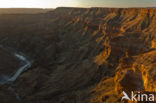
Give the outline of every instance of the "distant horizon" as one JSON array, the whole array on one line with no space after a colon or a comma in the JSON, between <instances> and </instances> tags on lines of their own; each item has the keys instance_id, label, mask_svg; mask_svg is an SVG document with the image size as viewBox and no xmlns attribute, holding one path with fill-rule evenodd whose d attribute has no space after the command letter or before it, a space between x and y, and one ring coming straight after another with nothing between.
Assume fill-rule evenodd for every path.
<instances>
[{"instance_id":1,"label":"distant horizon","mask_svg":"<svg viewBox=\"0 0 156 103\"><path fill-rule=\"evenodd\" d=\"M46 9L51 8L65 7L69 7L86 8L97 7L104 8L141 8L152 7L156 7L156 0L115 0L117 1L113 0L84 0L86 1L82 0L0 0L1 4L0 2L0 8L48 8Z\"/></svg>"},{"instance_id":2,"label":"distant horizon","mask_svg":"<svg viewBox=\"0 0 156 103\"><path fill-rule=\"evenodd\" d=\"M15 7L1 8L0 6L0 9L51 9L64 8L156 8L156 7L72 7L68 6L70 7L66 6L59 6L61 7L52 8L48 7L50 8L43 8L33 7L35 8L31 7L33 8L25 7Z\"/></svg>"}]
</instances>

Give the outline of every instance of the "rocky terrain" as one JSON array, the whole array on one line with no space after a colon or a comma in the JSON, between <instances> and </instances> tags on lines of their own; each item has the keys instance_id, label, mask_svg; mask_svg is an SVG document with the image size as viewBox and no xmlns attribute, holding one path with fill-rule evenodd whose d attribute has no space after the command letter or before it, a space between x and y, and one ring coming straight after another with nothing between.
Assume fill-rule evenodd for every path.
<instances>
[{"instance_id":1,"label":"rocky terrain","mask_svg":"<svg viewBox=\"0 0 156 103\"><path fill-rule=\"evenodd\" d=\"M24 54L29 60L33 61L32 66L18 77L16 81L10 84L0 85L0 103L126 103L129 101L121 101L122 91L126 91L128 93L132 91L152 92L156 92L156 24L156 9L148 8L124 8L121 9L117 8L57 8L55 10L40 14L0 14L0 43L5 48L11 48ZM5 70L8 74L13 69L17 69L20 63L19 63L18 59L13 57L10 50L5 51L0 49L0 71ZM5 66L5 69L1 68Z\"/></svg>"}]
</instances>

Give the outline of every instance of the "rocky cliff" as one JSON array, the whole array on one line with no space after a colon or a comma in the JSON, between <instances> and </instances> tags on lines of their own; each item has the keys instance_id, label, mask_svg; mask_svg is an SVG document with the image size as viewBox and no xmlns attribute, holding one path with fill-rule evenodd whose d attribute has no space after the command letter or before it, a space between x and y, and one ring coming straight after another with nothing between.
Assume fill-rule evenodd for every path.
<instances>
[{"instance_id":1,"label":"rocky cliff","mask_svg":"<svg viewBox=\"0 0 156 103\"><path fill-rule=\"evenodd\" d=\"M20 99L15 99L15 93L10 93L7 86L8 85L0 86L0 88L3 92L0 95L2 103L23 103L27 102L34 103L114 103L127 102L125 101L121 101L122 91L130 92L131 91L141 91L156 92L156 53L155 49L156 31L156 9L141 8L136 9L132 8L125 9L111 8L58 8L50 12L42 14L28 14L0 15L0 42L3 46L13 48L18 51L20 51L29 57L33 62L32 67L21 75L12 85L15 89ZM6 69L10 71L10 68Z\"/></svg>"}]
</instances>

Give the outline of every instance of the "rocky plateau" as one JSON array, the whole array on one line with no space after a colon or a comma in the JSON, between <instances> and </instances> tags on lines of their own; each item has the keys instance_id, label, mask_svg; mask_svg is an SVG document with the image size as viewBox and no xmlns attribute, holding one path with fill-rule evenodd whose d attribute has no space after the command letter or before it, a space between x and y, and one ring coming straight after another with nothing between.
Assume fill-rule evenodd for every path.
<instances>
[{"instance_id":1,"label":"rocky plateau","mask_svg":"<svg viewBox=\"0 0 156 103\"><path fill-rule=\"evenodd\" d=\"M8 84L0 85L0 103L130 103L130 101L121 101L122 91L129 93L133 91L152 92L156 92L156 9L152 8L67 8L61 7L47 12L34 14L0 14L0 45L3 45L3 50L0 46L0 77L5 74L10 75L16 71L22 64L19 59L11 54L16 51L22 53L31 61L33 61L31 67L20 75L15 82Z\"/></svg>"}]
</instances>

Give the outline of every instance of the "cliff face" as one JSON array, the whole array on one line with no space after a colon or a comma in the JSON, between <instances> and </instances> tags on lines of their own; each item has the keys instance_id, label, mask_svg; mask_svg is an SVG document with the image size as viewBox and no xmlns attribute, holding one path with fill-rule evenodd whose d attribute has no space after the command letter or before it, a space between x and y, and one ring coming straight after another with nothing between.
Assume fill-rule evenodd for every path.
<instances>
[{"instance_id":1,"label":"cliff face","mask_svg":"<svg viewBox=\"0 0 156 103\"><path fill-rule=\"evenodd\" d=\"M13 85L20 97L20 101L36 102L43 103L104 103L102 102L113 103L121 102L121 94L123 90L127 92L134 91L156 91L155 83L156 75L155 67L156 59L155 61L156 53L155 49L156 31L156 9L125 9L91 8L87 9L77 8L58 8L45 14L40 14L30 15L26 14L12 15L0 15L0 21L2 25L0 25L0 43L6 47L10 47L22 52L33 60L33 66L27 71L23 73ZM6 91L10 98L14 98L14 94L9 94L9 91ZM0 101L4 102L14 101L11 99L5 100L0 100ZM7 87L2 86L3 90Z\"/></svg>"}]
</instances>

